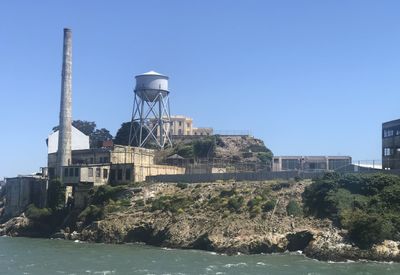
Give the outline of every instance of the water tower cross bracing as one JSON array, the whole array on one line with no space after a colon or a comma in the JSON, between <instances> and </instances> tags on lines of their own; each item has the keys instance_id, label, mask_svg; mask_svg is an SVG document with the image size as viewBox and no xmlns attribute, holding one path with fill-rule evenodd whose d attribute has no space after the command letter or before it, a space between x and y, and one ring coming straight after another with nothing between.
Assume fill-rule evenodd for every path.
<instances>
[{"instance_id":1,"label":"water tower cross bracing","mask_svg":"<svg viewBox=\"0 0 400 275\"><path fill-rule=\"evenodd\" d=\"M152 71L136 76L136 84L134 92L134 102L129 139L129 145L133 146L144 147L147 142L154 142L159 149L163 149L167 146L172 146L170 135L171 122L169 100L168 77Z\"/></svg>"}]
</instances>

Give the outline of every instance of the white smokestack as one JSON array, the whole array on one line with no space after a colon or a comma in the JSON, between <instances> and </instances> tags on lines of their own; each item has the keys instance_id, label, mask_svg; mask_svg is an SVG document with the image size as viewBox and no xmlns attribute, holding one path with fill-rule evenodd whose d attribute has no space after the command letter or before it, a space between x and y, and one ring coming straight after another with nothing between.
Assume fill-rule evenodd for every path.
<instances>
[{"instance_id":1,"label":"white smokestack","mask_svg":"<svg viewBox=\"0 0 400 275\"><path fill-rule=\"evenodd\" d=\"M64 29L63 59L62 72L61 95L60 113L59 122L59 137L58 144L57 163L58 165L57 170L58 170L57 174L62 180L62 167L71 164L71 141L72 107L72 33L70 29Z\"/></svg>"}]
</instances>

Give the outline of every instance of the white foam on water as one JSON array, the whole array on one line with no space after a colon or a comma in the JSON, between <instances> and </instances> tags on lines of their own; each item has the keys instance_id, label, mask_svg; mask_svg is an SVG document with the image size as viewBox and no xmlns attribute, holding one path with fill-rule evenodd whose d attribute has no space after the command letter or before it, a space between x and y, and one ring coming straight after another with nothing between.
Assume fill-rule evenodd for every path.
<instances>
[{"instance_id":1,"label":"white foam on water","mask_svg":"<svg viewBox=\"0 0 400 275\"><path fill-rule=\"evenodd\" d=\"M247 266L247 264L243 262L239 262L241 263L231 264L227 264L223 266L226 268L236 267L243 266Z\"/></svg>"}]
</instances>

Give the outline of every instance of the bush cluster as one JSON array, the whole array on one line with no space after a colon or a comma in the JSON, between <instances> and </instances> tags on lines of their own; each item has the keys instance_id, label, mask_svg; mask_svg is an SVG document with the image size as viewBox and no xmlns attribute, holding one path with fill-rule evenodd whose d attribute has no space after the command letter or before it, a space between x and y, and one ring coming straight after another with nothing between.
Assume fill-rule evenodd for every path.
<instances>
[{"instance_id":1,"label":"bush cluster","mask_svg":"<svg viewBox=\"0 0 400 275\"><path fill-rule=\"evenodd\" d=\"M52 215L52 210L48 208L37 208L34 204L30 204L27 208L25 212L26 217L27 217L30 219L37 221L42 221L48 218Z\"/></svg>"},{"instance_id":2,"label":"bush cluster","mask_svg":"<svg viewBox=\"0 0 400 275\"><path fill-rule=\"evenodd\" d=\"M386 239L400 240L398 234L400 230L400 177L393 175L380 174L360 175L341 175L333 173L328 173L321 178L314 181L310 186L306 188L303 194L303 199L306 213L312 215L323 218L326 217L331 219L340 226L349 230L349 237L355 244L361 248L367 248Z\"/></svg>"},{"instance_id":3,"label":"bush cluster","mask_svg":"<svg viewBox=\"0 0 400 275\"><path fill-rule=\"evenodd\" d=\"M126 190L126 186L118 186L102 185L95 189L93 194L92 197L92 204L97 205L101 205L108 202L110 200L117 200L121 194L122 192Z\"/></svg>"},{"instance_id":4,"label":"bush cluster","mask_svg":"<svg viewBox=\"0 0 400 275\"><path fill-rule=\"evenodd\" d=\"M192 199L190 197L176 196L171 196L165 195L167 196L162 196L151 201L151 211L161 210L162 211L169 211L175 213L181 213L193 203Z\"/></svg>"}]
</instances>

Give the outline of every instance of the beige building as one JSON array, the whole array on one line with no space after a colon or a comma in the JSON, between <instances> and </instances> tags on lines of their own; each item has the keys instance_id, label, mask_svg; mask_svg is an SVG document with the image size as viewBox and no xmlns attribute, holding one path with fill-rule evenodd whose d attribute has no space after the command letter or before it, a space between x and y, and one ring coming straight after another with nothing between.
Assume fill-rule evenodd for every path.
<instances>
[{"instance_id":1,"label":"beige building","mask_svg":"<svg viewBox=\"0 0 400 275\"><path fill-rule=\"evenodd\" d=\"M175 136L180 136L185 135L183 136L198 135L212 135L213 133L213 128L209 128L195 127L193 125L193 120L192 118L180 115L174 115L176 116L171 116L170 135ZM159 132L157 128L157 137L159 134ZM150 124L150 128L152 128L152 125Z\"/></svg>"},{"instance_id":2,"label":"beige building","mask_svg":"<svg viewBox=\"0 0 400 275\"><path fill-rule=\"evenodd\" d=\"M157 165L154 160L156 151L149 149L119 145L115 145L110 148L104 148L81 150L72 150L72 164L68 166L63 167L62 171L63 182L68 186L67 193L75 198L75 206L83 208L86 204L89 190L94 186L109 184L114 185L145 181L146 176L178 174L184 174L186 168L167 165ZM54 177L54 173L57 159L56 153L48 154L48 169L50 177Z\"/></svg>"}]
</instances>

